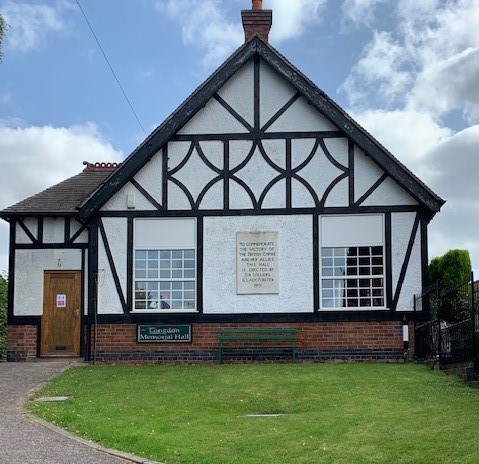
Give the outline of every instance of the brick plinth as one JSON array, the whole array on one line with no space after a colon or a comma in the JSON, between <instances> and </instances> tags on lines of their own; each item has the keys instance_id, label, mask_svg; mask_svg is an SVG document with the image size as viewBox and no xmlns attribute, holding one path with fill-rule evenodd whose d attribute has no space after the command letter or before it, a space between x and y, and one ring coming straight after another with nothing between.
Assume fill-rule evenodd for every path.
<instances>
[{"instance_id":1,"label":"brick plinth","mask_svg":"<svg viewBox=\"0 0 479 464\"><path fill-rule=\"evenodd\" d=\"M35 358L37 353L37 327L33 325L11 325L8 327L7 346L7 361L27 361L28 359Z\"/></svg>"},{"instance_id":2,"label":"brick plinth","mask_svg":"<svg viewBox=\"0 0 479 464\"><path fill-rule=\"evenodd\" d=\"M398 361L403 359L402 323L394 321L386 322L339 322L272 324L274 323L250 324L231 323L219 324L192 324L192 343L136 343L136 324L100 324L97 328L96 359L99 363L166 362L217 362L217 332L219 328L296 328L298 332L298 360L309 361L383 360ZM226 361L279 360L290 360L290 350L248 350L227 350L224 357Z\"/></svg>"}]
</instances>

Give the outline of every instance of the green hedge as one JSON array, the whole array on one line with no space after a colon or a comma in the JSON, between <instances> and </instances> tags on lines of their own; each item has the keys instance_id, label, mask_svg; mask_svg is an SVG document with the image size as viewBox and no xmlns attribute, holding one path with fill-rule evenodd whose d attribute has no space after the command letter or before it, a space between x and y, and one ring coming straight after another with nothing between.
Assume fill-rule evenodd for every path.
<instances>
[{"instance_id":1,"label":"green hedge","mask_svg":"<svg viewBox=\"0 0 479 464\"><path fill-rule=\"evenodd\" d=\"M0 275L0 359L5 359L7 352L6 342L7 330L7 305L8 283L7 279Z\"/></svg>"}]
</instances>

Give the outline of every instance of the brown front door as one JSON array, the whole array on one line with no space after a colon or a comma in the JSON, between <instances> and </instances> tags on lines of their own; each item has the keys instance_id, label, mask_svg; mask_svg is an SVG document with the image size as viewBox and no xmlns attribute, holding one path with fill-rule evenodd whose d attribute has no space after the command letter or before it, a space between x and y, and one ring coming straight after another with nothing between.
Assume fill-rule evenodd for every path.
<instances>
[{"instance_id":1,"label":"brown front door","mask_svg":"<svg viewBox=\"0 0 479 464\"><path fill-rule=\"evenodd\" d=\"M41 325L41 355L46 356L80 355L81 282L81 271L44 271L44 296L43 313Z\"/></svg>"}]
</instances>

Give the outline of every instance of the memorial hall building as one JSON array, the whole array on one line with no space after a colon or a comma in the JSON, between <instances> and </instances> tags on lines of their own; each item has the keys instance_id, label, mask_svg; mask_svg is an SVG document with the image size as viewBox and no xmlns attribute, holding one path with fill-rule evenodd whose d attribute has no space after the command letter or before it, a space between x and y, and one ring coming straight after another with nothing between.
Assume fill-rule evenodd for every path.
<instances>
[{"instance_id":1,"label":"memorial hall building","mask_svg":"<svg viewBox=\"0 0 479 464\"><path fill-rule=\"evenodd\" d=\"M99 363L144 362L218 362L218 333L223 330L295 329L296 361L333 360L403 360L408 339L413 340L413 322L422 318L422 308L414 306L414 298L428 283L428 224L444 202L267 41L273 14L255 0L251 10L242 10L246 42L203 83L121 164L91 162L77 175L1 211L0 216L10 224L8 342L8 357L11 361L51 356L80 356ZM290 359L282 350L258 349L224 351L224 360Z\"/></svg>"}]
</instances>

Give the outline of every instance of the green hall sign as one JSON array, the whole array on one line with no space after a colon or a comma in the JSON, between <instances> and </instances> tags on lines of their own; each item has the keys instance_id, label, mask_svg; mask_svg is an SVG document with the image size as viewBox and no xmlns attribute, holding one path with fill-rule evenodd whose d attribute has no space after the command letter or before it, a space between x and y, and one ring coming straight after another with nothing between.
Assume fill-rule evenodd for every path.
<instances>
[{"instance_id":1,"label":"green hall sign","mask_svg":"<svg viewBox=\"0 0 479 464\"><path fill-rule=\"evenodd\" d=\"M191 325L171 325L149 324L139 324L137 328L137 343L188 343L192 341L191 332Z\"/></svg>"}]
</instances>

